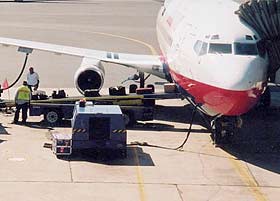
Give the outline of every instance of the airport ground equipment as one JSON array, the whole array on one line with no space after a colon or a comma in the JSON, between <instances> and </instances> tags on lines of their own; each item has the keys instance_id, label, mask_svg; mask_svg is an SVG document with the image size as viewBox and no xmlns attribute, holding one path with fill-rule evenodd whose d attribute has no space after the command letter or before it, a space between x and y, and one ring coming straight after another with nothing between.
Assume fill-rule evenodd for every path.
<instances>
[{"instance_id":1,"label":"airport ground equipment","mask_svg":"<svg viewBox=\"0 0 280 201\"><path fill-rule=\"evenodd\" d=\"M53 133L52 136L52 141L53 141L52 145L52 149L53 153L57 155L57 156L61 156L70 155L72 154L72 136L71 134L59 133Z\"/></svg>"},{"instance_id":2,"label":"airport ground equipment","mask_svg":"<svg viewBox=\"0 0 280 201\"><path fill-rule=\"evenodd\" d=\"M155 100L170 99L177 99L181 98L180 93L176 92L169 92L168 93L162 92L138 94L134 93L130 93L126 95L104 95L97 97L89 97L79 96L75 97L55 98L49 97L45 100L46 96L42 100L41 96L38 96L37 100L32 100L30 104L30 108L29 113L30 116L39 116L43 115L46 122L52 125L59 123L63 119L71 119L73 115L73 111L75 102L83 98L96 104L113 105L119 105L125 117L126 125L132 126L137 121L146 121L153 120ZM15 105L14 101L2 100L0 103L0 108L14 107Z\"/></svg>"},{"instance_id":3,"label":"airport ground equipment","mask_svg":"<svg viewBox=\"0 0 280 201\"><path fill-rule=\"evenodd\" d=\"M120 105L122 111L125 117L125 122L127 126L131 126L138 121L146 121L153 120L154 112L154 105L144 105L142 97L137 96L127 102L123 99L128 97L114 97L119 100L112 101L107 99L103 99L102 101L91 101L97 104L116 105ZM44 119L47 123L51 124L55 124L59 123L63 119L71 119L73 115L73 111L75 104L72 99L66 99L61 102L55 103L50 100L45 102L32 102L30 105L29 116L37 116L44 115Z\"/></svg>"},{"instance_id":4,"label":"airport ground equipment","mask_svg":"<svg viewBox=\"0 0 280 201\"><path fill-rule=\"evenodd\" d=\"M72 135L66 134L53 134L53 151L57 156L62 155L71 155L72 151L85 150L97 150L119 152L122 156L126 157L126 151L127 135L125 126L124 117L119 106L117 105L95 105L91 102L77 102L74 109L73 116L71 124L72 128Z\"/></svg>"},{"instance_id":5,"label":"airport ground equipment","mask_svg":"<svg viewBox=\"0 0 280 201\"><path fill-rule=\"evenodd\" d=\"M88 101L92 101L96 104L113 105L119 105L125 117L125 123L130 126L139 121L146 121L153 120L155 100L180 98L180 93L149 93L147 94L130 94L122 96L118 96L106 95L98 97L69 97L57 99L50 98L46 100L37 100L31 101L29 113L30 116L37 116L44 115L44 119L47 123L51 124L55 124L64 119L71 119L73 115L73 111L75 102L80 100L80 99L84 98Z\"/></svg>"}]
</instances>

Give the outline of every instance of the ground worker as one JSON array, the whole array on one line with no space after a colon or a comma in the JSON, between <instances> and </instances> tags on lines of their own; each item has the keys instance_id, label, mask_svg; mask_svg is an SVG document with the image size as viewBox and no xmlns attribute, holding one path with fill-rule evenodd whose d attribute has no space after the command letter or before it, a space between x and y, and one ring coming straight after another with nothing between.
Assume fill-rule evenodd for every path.
<instances>
[{"instance_id":1,"label":"ground worker","mask_svg":"<svg viewBox=\"0 0 280 201\"><path fill-rule=\"evenodd\" d=\"M29 69L29 73L27 75L27 82L28 86L32 93L32 87L34 87L35 92L38 88L39 84L39 77L38 73L35 72L33 67L30 67Z\"/></svg>"},{"instance_id":2,"label":"ground worker","mask_svg":"<svg viewBox=\"0 0 280 201\"><path fill-rule=\"evenodd\" d=\"M20 110L22 109L22 123L25 124L27 119L27 113L29 106L31 98L31 92L27 84L27 81L23 81L23 85L18 88L16 92L15 98L16 110L13 123L17 124L18 123Z\"/></svg>"}]
</instances>

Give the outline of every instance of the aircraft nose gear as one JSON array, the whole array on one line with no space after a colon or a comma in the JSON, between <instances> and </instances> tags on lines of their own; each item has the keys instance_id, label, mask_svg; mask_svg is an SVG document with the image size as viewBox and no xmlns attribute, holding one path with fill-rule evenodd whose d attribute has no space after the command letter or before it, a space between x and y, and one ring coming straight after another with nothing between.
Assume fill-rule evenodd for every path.
<instances>
[{"instance_id":1,"label":"aircraft nose gear","mask_svg":"<svg viewBox=\"0 0 280 201\"><path fill-rule=\"evenodd\" d=\"M212 124L213 130L212 136L211 136L215 144L217 145L229 143L232 141L233 137L238 131L239 127L240 129L242 125L242 121L241 117L237 116L238 117L231 117L223 116L213 120Z\"/></svg>"}]
</instances>

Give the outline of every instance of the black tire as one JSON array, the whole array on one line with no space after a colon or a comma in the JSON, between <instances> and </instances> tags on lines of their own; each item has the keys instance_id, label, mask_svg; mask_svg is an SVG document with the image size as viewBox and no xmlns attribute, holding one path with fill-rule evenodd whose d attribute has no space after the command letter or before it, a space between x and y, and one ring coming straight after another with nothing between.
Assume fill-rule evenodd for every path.
<instances>
[{"instance_id":1,"label":"black tire","mask_svg":"<svg viewBox=\"0 0 280 201\"><path fill-rule=\"evenodd\" d=\"M148 83L147 88L152 88L152 91L154 94L155 90L155 86L153 84L149 84Z\"/></svg>"},{"instance_id":2,"label":"black tire","mask_svg":"<svg viewBox=\"0 0 280 201\"><path fill-rule=\"evenodd\" d=\"M269 88L268 86L262 95L260 99L260 106L262 106L266 108L268 108L270 106L271 102L271 93Z\"/></svg>"},{"instance_id":3,"label":"black tire","mask_svg":"<svg viewBox=\"0 0 280 201\"><path fill-rule=\"evenodd\" d=\"M121 149L120 152L120 156L123 158L127 158L127 149Z\"/></svg>"},{"instance_id":4,"label":"black tire","mask_svg":"<svg viewBox=\"0 0 280 201\"><path fill-rule=\"evenodd\" d=\"M131 84L129 87L129 93L136 93L136 91L138 87L136 84Z\"/></svg>"},{"instance_id":5,"label":"black tire","mask_svg":"<svg viewBox=\"0 0 280 201\"><path fill-rule=\"evenodd\" d=\"M127 127L129 127L133 126L136 122L134 115L132 112L125 112L123 113L124 117L125 125Z\"/></svg>"},{"instance_id":6,"label":"black tire","mask_svg":"<svg viewBox=\"0 0 280 201\"><path fill-rule=\"evenodd\" d=\"M61 114L58 110L49 110L45 112L44 117L45 122L46 122L51 125L55 125L59 123L62 119Z\"/></svg>"}]
</instances>

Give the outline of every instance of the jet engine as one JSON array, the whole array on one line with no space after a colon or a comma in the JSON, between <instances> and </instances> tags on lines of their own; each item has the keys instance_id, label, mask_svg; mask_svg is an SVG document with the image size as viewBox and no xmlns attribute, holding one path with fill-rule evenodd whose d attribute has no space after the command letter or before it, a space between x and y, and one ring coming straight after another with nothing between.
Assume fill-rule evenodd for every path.
<instances>
[{"instance_id":1,"label":"jet engine","mask_svg":"<svg viewBox=\"0 0 280 201\"><path fill-rule=\"evenodd\" d=\"M99 60L94 59L90 58L84 58L82 61L81 65L77 71L76 72L74 78L75 85L78 90L81 94L84 94L85 90L89 90L99 92L103 86L105 73L104 68Z\"/></svg>"}]
</instances>

